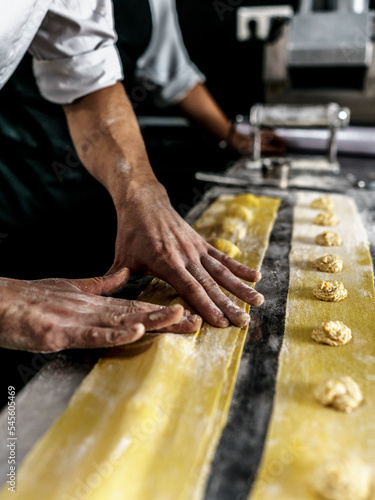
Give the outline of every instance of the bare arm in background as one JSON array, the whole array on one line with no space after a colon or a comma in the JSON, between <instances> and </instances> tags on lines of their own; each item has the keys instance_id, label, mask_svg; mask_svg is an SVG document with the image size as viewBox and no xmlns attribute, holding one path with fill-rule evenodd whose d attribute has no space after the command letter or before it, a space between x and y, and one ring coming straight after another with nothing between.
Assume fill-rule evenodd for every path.
<instances>
[{"instance_id":1,"label":"bare arm in background","mask_svg":"<svg viewBox=\"0 0 375 500\"><path fill-rule=\"evenodd\" d=\"M231 122L219 106L203 83L198 83L177 105L187 116L199 124L219 140L225 140L228 136L231 126ZM284 140L280 138L272 132L268 131L262 131L262 153L269 155L278 155L284 153L286 146ZM242 154L247 154L251 152L252 140L250 136L246 135L242 135L236 128L229 141L229 147Z\"/></svg>"}]
</instances>

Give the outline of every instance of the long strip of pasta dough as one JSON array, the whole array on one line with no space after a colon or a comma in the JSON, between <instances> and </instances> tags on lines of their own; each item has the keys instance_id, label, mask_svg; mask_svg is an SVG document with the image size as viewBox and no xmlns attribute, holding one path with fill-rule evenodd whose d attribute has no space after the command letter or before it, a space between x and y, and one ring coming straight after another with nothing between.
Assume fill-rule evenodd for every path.
<instances>
[{"instance_id":1,"label":"long strip of pasta dough","mask_svg":"<svg viewBox=\"0 0 375 500\"><path fill-rule=\"evenodd\" d=\"M250 498L252 500L315 500L322 498L360 498L346 485L340 485L339 481L351 480L343 475L332 477L333 487L342 488L341 493L326 490L326 497L319 482L319 473L334 468L337 472L346 459L353 463L363 463L374 472L375 460L375 377L374 373L375 359L374 327L375 323L375 295L373 281L373 269L367 235L353 199L346 196L332 195L340 222L334 229L343 239L342 247L329 247L329 253L333 253L343 260L343 270L334 277L343 282L348 291L348 297L340 302L321 302L314 297L312 291L316 284L323 279L329 280L332 275L317 271L312 264L315 259L327 254L327 248L315 244L315 236L322 230L312 224L316 211L310 209L310 202L320 194L305 194L299 196L295 207L292 246L290 257L290 279L287 303L285 334L279 360L279 368L273 412L260 468ZM351 376L359 385L365 397L365 403L351 414L341 413L333 409L320 406L314 398L313 389L324 380L336 376ZM322 322L330 320L340 320L352 330L353 340L344 346L334 347L316 343L311 338L311 331ZM356 473L356 482L361 487L361 477ZM371 474L370 470L363 470L363 474Z\"/></svg>"},{"instance_id":2,"label":"long strip of pasta dough","mask_svg":"<svg viewBox=\"0 0 375 500\"><path fill-rule=\"evenodd\" d=\"M39 442L27 457L17 476L17 499L32 500L124 500L194 500L202 497L211 460L226 419L246 333L246 328L217 329L205 324L197 335L166 334L148 337L132 345L111 350L94 368L84 381L72 399L66 411ZM252 223L238 218L237 224L246 226L245 235L236 243L241 250L241 260L252 267L259 268L266 248L279 203L277 199L262 197L254 199ZM231 235L220 232L219 227L228 207L239 204L232 195L218 199L206 212L200 220L203 225L202 233L207 237L214 235L229 239ZM164 283L155 280L142 296L142 300L165 304L176 301L176 293ZM4 489L0 496L1 500L15 497ZM248 306L237 300L243 309L248 311Z\"/></svg>"}]
</instances>

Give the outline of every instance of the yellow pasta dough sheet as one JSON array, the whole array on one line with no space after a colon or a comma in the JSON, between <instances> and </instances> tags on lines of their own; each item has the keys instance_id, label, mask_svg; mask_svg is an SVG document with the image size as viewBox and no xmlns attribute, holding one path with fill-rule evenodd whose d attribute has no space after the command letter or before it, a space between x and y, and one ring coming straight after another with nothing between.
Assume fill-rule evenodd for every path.
<instances>
[{"instance_id":1,"label":"yellow pasta dough sheet","mask_svg":"<svg viewBox=\"0 0 375 500\"><path fill-rule=\"evenodd\" d=\"M352 464L360 463L359 472L353 475L358 486L361 482L362 473L368 478L373 478L375 473L375 296L373 280L373 269L367 235L354 201L349 197L341 195L331 195L339 222L333 229L316 226L312 222L318 212L310 207L311 202L322 194L316 193L303 193L298 196L294 211L293 235L290 256L290 277L286 313L285 334L279 360L279 367L273 411L259 471L249 500L310 500L327 499L354 500L375 498L373 486L368 494L355 493L357 486L349 485L350 475L337 472L347 459ZM330 407L321 406L314 398L313 391L316 386L329 377L350 376L357 382L364 396L364 403L350 414L340 412ZM352 340L345 345L335 347L318 343L311 338L312 331L323 321L341 321L352 330ZM313 296L313 289L321 280L342 282L348 293L346 298L338 302L324 302ZM334 254L343 260L343 268L341 272L333 274L318 271L313 265L314 260L328 254ZM342 246L322 246L315 243L316 236L327 229L334 231L342 237ZM333 468L336 472L330 475L330 481L336 482L330 489L322 484L322 475Z\"/></svg>"},{"instance_id":2,"label":"yellow pasta dough sheet","mask_svg":"<svg viewBox=\"0 0 375 500\"><path fill-rule=\"evenodd\" d=\"M97 364L83 382L73 397L64 413L31 451L18 471L16 493L10 493L4 488L0 495L0 499L45 500L193 500L202 498L212 458L226 420L246 334L246 328L229 327L224 329L217 329L205 323L196 335L179 335L173 334L147 335L134 344L110 350ZM221 197L210 207L195 226L205 237L231 240L240 250L239 260L258 269L262 260L279 204L279 199L242 195ZM142 300L165 304L178 300L174 290L163 282L155 280L141 296ZM243 309L248 311L249 306L234 298ZM222 223L228 219L230 224L226 226ZM240 206L245 206L246 212L241 211Z\"/></svg>"}]
</instances>

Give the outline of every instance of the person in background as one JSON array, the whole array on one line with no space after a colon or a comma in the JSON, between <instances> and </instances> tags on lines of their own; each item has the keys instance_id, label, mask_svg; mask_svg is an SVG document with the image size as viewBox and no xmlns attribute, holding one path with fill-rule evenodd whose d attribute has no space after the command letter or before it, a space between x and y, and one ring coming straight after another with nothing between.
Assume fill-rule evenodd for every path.
<instances>
[{"instance_id":1,"label":"person in background","mask_svg":"<svg viewBox=\"0 0 375 500\"><path fill-rule=\"evenodd\" d=\"M21 13L16 3L7 14L9 18L2 33L0 87L10 78L1 93L0 130L2 149L0 156L0 242L1 268L0 345L5 348L44 352L73 348L106 347L136 341L147 331L194 332L200 325L202 319L178 306L166 308L110 297L127 283L131 272L156 276L168 282L205 320L218 327L247 324L250 318L221 292L220 285L252 305L260 305L264 298L241 280L255 282L261 274L238 263L210 246L173 210L166 191L153 172L129 96L140 81L158 104L164 106L176 105L188 116L235 150L249 152L251 138L239 134L206 89L203 76L190 60L183 45L172 0L115 2L117 36L113 24L112 3L108 0L97 0L79 5L73 0L40 0L29 4ZM77 267L85 274L85 261L90 261L89 269L98 268L101 272L97 278L62 278ZM264 147L276 151L283 145L273 136L267 135ZM37 84L31 79L32 66ZM79 245L87 237L88 245Z\"/></svg>"}]
</instances>

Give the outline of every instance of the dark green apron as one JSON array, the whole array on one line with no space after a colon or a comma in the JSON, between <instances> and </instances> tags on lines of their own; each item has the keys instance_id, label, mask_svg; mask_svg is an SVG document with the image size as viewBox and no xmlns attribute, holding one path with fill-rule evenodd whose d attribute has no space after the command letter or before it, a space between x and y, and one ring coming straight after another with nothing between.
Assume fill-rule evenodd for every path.
<instances>
[{"instance_id":1,"label":"dark green apron","mask_svg":"<svg viewBox=\"0 0 375 500\"><path fill-rule=\"evenodd\" d=\"M89 175L76 156L67 128L65 118L61 106L50 103L40 96L31 70L31 57L27 54L12 77L0 92L0 276L23 278L33 278L53 276L82 276L107 272L112 260L116 225L115 213L109 196L102 186ZM147 0L115 0L115 23L119 38L117 44L122 61L125 75L124 85L129 94L134 87L133 77L136 61L147 47L152 29L150 8Z\"/></svg>"}]
</instances>

